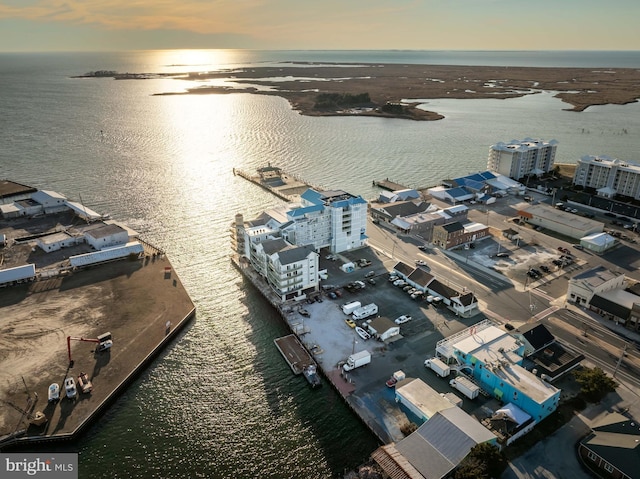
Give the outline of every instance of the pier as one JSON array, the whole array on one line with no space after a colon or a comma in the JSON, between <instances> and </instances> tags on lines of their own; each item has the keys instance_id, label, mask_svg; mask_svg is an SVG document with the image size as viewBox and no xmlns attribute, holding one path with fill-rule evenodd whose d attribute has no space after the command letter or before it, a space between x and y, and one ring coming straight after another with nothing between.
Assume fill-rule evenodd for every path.
<instances>
[{"instance_id":1,"label":"pier","mask_svg":"<svg viewBox=\"0 0 640 479\"><path fill-rule=\"evenodd\" d=\"M267 167L259 168L257 174L253 175L243 170L235 168L233 170L234 175L239 176L263 188L278 197L288 202L292 202L299 201L301 194L308 189L311 188L318 190L323 190L324 188L313 185L301 179L295 175L288 173L282 169L269 164Z\"/></svg>"},{"instance_id":2,"label":"pier","mask_svg":"<svg viewBox=\"0 0 640 479\"><path fill-rule=\"evenodd\" d=\"M388 178L384 180L373 180L373 185L389 191L393 191L404 190L409 189L409 187L390 181Z\"/></svg>"}]
</instances>

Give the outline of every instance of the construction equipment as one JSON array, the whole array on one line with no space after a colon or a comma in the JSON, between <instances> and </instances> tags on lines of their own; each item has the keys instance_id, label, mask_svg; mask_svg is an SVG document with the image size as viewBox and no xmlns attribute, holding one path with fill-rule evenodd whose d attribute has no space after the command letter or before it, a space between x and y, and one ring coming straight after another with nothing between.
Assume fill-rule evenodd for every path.
<instances>
[{"instance_id":1,"label":"construction equipment","mask_svg":"<svg viewBox=\"0 0 640 479\"><path fill-rule=\"evenodd\" d=\"M71 355L71 347L70 345L72 340L78 341L89 342L98 344L95 351L100 352L105 351L111 348L113 343L111 334L112 333L108 332L101 335L96 338L88 338L67 336L68 355L70 367L72 367L74 362Z\"/></svg>"}]
</instances>

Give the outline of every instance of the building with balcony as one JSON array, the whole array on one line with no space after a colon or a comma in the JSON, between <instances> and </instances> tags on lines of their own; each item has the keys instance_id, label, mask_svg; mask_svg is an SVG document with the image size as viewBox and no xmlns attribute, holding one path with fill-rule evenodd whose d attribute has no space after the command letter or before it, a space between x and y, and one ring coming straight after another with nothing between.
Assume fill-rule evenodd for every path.
<instances>
[{"instance_id":1,"label":"building with balcony","mask_svg":"<svg viewBox=\"0 0 640 479\"><path fill-rule=\"evenodd\" d=\"M612 158L605 155L598 156L589 155L581 157L577 162L576 169L574 174L573 183L576 185L595 189L599 196L610 198L616 195L620 195L636 199L640 199L640 164L630 162Z\"/></svg>"},{"instance_id":2,"label":"building with balcony","mask_svg":"<svg viewBox=\"0 0 640 479\"><path fill-rule=\"evenodd\" d=\"M549 172L553 169L557 147L557 140L544 141L539 139L526 138L523 140L512 140L507 143L500 142L491 146L490 148L487 166L488 170L498 173L516 180L531 176L539 176Z\"/></svg>"}]
</instances>

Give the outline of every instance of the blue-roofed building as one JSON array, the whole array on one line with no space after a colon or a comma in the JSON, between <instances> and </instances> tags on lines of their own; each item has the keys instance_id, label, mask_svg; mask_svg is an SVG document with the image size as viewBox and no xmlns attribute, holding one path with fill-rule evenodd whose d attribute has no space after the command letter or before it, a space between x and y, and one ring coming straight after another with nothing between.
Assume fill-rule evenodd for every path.
<instances>
[{"instance_id":1,"label":"blue-roofed building","mask_svg":"<svg viewBox=\"0 0 640 479\"><path fill-rule=\"evenodd\" d=\"M366 245L367 203L361 196L355 196L342 190L324 191L320 192L309 188L301 196L301 207L290 209L287 215L294 223L288 230L291 242L299 245L306 244L313 244L316 250L326 247L334 253L352 250Z\"/></svg>"}]
</instances>

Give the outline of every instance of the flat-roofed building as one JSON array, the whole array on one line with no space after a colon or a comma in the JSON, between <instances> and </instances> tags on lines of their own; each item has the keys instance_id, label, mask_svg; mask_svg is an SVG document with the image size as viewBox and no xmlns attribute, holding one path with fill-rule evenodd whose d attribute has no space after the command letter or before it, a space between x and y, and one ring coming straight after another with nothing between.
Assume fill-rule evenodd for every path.
<instances>
[{"instance_id":1,"label":"flat-roofed building","mask_svg":"<svg viewBox=\"0 0 640 479\"><path fill-rule=\"evenodd\" d=\"M601 233L604 229L604 223L570 213L542 204L535 204L527 207L517 212L518 217L522 220L532 225L547 229L571 238L578 239L597 233Z\"/></svg>"},{"instance_id":2,"label":"flat-roofed building","mask_svg":"<svg viewBox=\"0 0 640 479\"><path fill-rule=\"evenodd\" d=\"M597 266L574 276L568 281L567 299L578 304L589 304L595 295L619 288L623 288L625 283L625 275L620 273L616 273L603 266Z\"/></svg>"},{"instance_id":3,"label":"flat-roofed building","mask_svg":"<svg viewBox=\"0 0 640 479\"><path fill-rule=\"evenodd\" d=\"M105 248L124 245L129 241L129 235L127 230L115 224L104 224L104 225L94 229L85 232L84 236L87 243L97 250L101 250Z\"/></svg>"},{"instance_id":4,"label":"flat-roofed building","mask_svg":"<svg viewBox=\"0 0 640 479\"><path fill-rule=\"evenodd\" d=\"M419 379L415 378L408 378L397 383L395 389L396 402L397 401L408 409L422 422L429 420L438 412L455 407L450 401L443 397L435 390Z\"/></svg>"},{"instance_id":5,"label":"flat-roofed building","mask_svg":"<svg viewBox=\"0 0 640 479\"><path fill-rule=\"evenodd\" d=\"M610 198L616 195L620 195L636 199L640 199L640 164L617 159L604 155L598 156L588 155L580 158L577 162L573 180L573 184L595 189L598 195Z\"/></svg>"},{"instance_id":6,"label":"flat-roofed building","mask_svg":"<svg viewBox=\"0 0 640 479\"><path fill-rule=\"evenodd\" d=\"M491 146L489 152L487 167L490 171L504 175L516 180L529 176L539 176L549 172L553 169L557 147L557 140L546 141L539 139L526 138L522 140L512 140L507 143L500 142Z\"/></svg>"},{"instance_id":7,"label":"flat-roofed building","mask_svg":"<svg viewBox=\"0 0 640 479\"><path fill-rule=\"evenodd\" d=\"M438 342L436 348L436 354L446 362L468 366L474 380L486 391L505 403L513 403L528 414L537 422L541 421L555 410L559 402L560 390L527 370L521 366L525 348L523 342L497 327L487 319L477 324Z\"/></svg>"}]
</instances>

